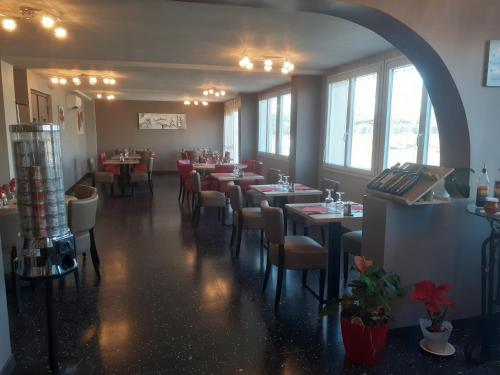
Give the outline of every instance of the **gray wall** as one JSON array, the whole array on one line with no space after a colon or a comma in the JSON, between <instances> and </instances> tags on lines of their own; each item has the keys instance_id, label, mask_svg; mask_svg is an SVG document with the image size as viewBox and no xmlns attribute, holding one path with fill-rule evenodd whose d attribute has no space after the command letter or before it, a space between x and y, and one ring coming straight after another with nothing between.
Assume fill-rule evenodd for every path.
<instances>
[{"instance_id":1,"label":"gray wall","mask_svg":"<svg viewBox=\"0 0 500 375\"><path fill-rule=\"evenodd\" d=\"M95 105L97 136L97 147L98 151L112 152L115 148L132 147L148 147L157 153L157 161L155 161L155 169L162 171L174 171L182 148L203 147L208 147L222 151L224 107L222 103L211 103L207 106L186 106L181 102L139 101L118 100L116 101L96 101ZM187 130L138 130L138 113L186 113Z\"/></svg>"},{"instance_id":2,"label":"gray wall","mask_svg":"<svg viewBox=\"0 0 500 375\"><path fill-rule=\"evenodd\" d=\"M15 95L13 66L3 61L0 61L0 184L6 183L10 178L14 176L14 166L11 151L10 133L9 132L8 125L16 123L17 118L16 113Z\"/></svg>"},{"instance_id":3,"label":"gray wall","mask_svg":"<svg viewBox=\"0 0 500 375\"><path fill-rule=\"evenodd\" d=\"M248 159L252 160L256 158L257 148L258 126L258 103L256 94L241 94L240 97L240 160L244 160Z\"/></svg>"}]
</instances>

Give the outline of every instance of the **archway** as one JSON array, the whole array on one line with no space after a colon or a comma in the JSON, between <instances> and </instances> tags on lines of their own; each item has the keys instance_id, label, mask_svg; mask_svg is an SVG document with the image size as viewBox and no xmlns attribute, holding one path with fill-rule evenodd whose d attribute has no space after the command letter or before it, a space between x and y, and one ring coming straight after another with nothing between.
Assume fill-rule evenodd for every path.
<instances>
[{"instance_id":1,"label":"archway","mask_svg":"<svg viewBox=\"0 0 500 375\"><path fill-rule=\"evenodd\" d=\"M325 0L296 0L292 1L272 0L260 0L256 1L248 0L180 0L182 1L215 4L264 8L274 8L324 14L345 19L365 27L376 33L387 40L403 53L417 68L423 79L435 110L440 136L441 165L458 168L459 167L470 168L470 142L468 124L464 106L457 87L447 67L441 58L428 42L409 27L397 19L379 10L363 5L349 4L337 1Z\"/></svg>"}]
</instances>

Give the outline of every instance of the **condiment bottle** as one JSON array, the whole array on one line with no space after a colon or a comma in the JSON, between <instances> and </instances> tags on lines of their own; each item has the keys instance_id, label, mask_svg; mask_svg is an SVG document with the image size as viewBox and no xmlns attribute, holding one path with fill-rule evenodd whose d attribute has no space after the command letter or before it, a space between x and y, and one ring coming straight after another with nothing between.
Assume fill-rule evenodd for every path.
<instances>
[{"instance_id":1,"label":"condiment bottle","mask_svg":"<svg viewBox=\"0 0 500 375\"><path fill-rule=\"evenodd\" d=\"M500 200L500 172L499 172L496 177L494 187L494 197L499 198ZM500 171L500 169L498 170Z\"/></svg>"},{"instance_id":2,"label":"condiment bottle","mask_svg":"<svg viewBox=\"0 0 500 375\"><path fill-rule=\"evenodd\" d=\"M489 179L485 163L482 170L481 169L481 174L479 175L477 188L476 199L476 206L479 207L483 207L487 196L488 196L489 184Z\"/></svg>"}]
</instances>

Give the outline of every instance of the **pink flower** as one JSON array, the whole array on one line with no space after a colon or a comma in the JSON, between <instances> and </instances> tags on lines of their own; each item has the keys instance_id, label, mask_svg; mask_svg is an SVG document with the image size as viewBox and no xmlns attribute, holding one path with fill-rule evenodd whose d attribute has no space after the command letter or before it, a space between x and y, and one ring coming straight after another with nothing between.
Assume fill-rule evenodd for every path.
<instances>
[{"instance_id":1,"label":"pink flower","mask_svg":"<svg viewBox=\"0 0 500 375\"><path fill-rule=\"evenodd\" d=\"M356 266L361 273L363 273L369 268L373 265L373 261L365 259L364 257L359 256L355 256L354 260Z\"/></svg>"}]
</instances>

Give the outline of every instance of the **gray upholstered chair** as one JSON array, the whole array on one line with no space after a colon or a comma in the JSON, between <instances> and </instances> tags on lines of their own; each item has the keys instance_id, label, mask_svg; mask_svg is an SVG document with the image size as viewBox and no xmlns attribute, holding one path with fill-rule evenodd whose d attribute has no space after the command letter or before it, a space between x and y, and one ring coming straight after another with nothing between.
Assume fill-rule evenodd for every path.
<instances>
[{"instance_id":1,"label":"gray upholstered chair","mask_svg":"<svg viewBox=\"0 0 500 375\"><path fill-rule=\"evenodd\" d=\"M135 185L140 182L147 182L150 190L151 194L153 194L153 184L152 177L154 158L152 157L148 157L147 164L147 169L144 173L144 171L132 171L130 174L130 182L132 185L132 194L134 194L135 190Z\"/></svg>"},{"instance_id":2,"label":"gray upholstered chair","mask_svg":"<svg viewBox=\"0 0 500 375\"><path fill-rule=\"evenodd\" d=\"M100 183L106 185L110 185L110 194L114 196L114 176L112 172L101 171L97 171L96 167L95 158L88 158L88 168L92 176L92 186L96 187L96 183Z\"/></svg>"},{"instance_id":3,"label":"gray upholstered chair","mask_svg":"<svg viewBox=\"0 0 500 375\"><path fill-rule=\"evenodd\" d=\"M341 238L343 254L343 259L344 267L343 271L344 275L344 283L346 284L348 280L349 268L349 255L356 256L362 256L362 230L356 230L343 234Z\"/></svg>"},{"instance_id":4,"label":"gray upholstered chair","mask_svg":"<svg viewBox=\"0 0 500 375\"><path fill-rule=\"evenodd\" d=\"M295 236L297 233L297 223L300 223L303 227L304 232L303 232L306 237L309 233L309 228L313 227L318 225L306 220L302 216L293 213L289 213L288 219L292 220L292 232ZM335 200L335 193L339 191L340 186L340 182L334 180L323 178L321 185L321 190L330 189L332 190L332 196ZM325 225L320 225L322 243L325 244L326 237L325 232ZM315 200L326 198L324 197L320 198L316 195ZM310 197L306 203L312 203Z\"/></svg>"},{"instance_id":5,"label":"gray upholstered chair","mask_svg":"<svg viewBox=\"0 0 500 375\"><path fill-rule=\"evenodd\" d=\"M246 201L248 206L255 207L259 207L261 201L265 198L260 193L255 190L251 189L246 192ZM274 184L278 183L279 179L279 174L282 172L278 169L268 168L265 184Z\"/></svg>"},{"instance_id":6,"label":"gray upholstered chair","mask_svg":"<svg viewBox=\"0 0 500 375\"><path fill-rule=\"evenodd\" d=\"M279 306L281 292L284 273L286 269L299 270L320 270L319 287L319 294L317 294L303 282L304 287L314 295L319 301L320 309L323 303L325 281L328 258L327 251L318 243L311 238L306 236L284 236L284 227L283 212L281 208L269 207L268 201L261 201L261 207L262 217L264 224L264 230L269 246L268 254L263 286L263 290L265 290L269 277L272 265L278 266L278 274L275 301L275 309L277 310Z\"/></svg>"},{"instance_id":7,"label":"gray upholstered chair","mask_svg":"<svg viewBox=\"0 0 500 375\"><path fill-rule=\"evenodd\" d=\"M193 215L192 219L194 224L198 225L200 217L201 207L212 208L218 208L219 214L222 209L222 222L224 226L225 220L226 197L224 193L218 191L210 190L202 190L202 186L200 174L195 171L191 171L192 186L193 198Z\"/></svg>"},{"instance_id":8,"label":"gray upholstered chair","mask_svg":"<svg viewBox=\"0 0 500 375\"><path fill-rule=\"evenodd\" d=\"M76 254L81 254L85 255L87 251L90 251L91 257L96 274L100 279L100 272L99 268L100 262L95 242L94 229L96 218L98 199L97 189L90 186L79 184L75 186L74 195L77 199L68 202L68 225L75 238Z\"/></svg>"},{"instance_id":9,"label":"gray upholstered chair","mask_svg":"<svg viewBox=\"0 0 500 375\"><path fill-rule=\"evenodd\" d=\"M233 246L235 236L237 233L236 255L239 255L241 245L242 233L243 229L256 230L260 230L260 247L263 248L263 224L260 207L243 207L244 199L240 186L230 183L228 186L228 193L232 210L233 210L233 222L230 246Z\"/></svg>"}]
</instances>

